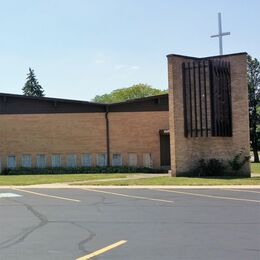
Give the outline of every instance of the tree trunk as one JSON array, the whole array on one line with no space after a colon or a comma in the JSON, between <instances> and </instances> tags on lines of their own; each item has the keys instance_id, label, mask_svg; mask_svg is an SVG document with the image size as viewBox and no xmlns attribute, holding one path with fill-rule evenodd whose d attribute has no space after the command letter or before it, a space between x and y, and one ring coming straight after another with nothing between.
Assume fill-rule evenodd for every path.
<instances>
[{"instance_id":1,"label":"tree trunk","mask_svg":"<svg viewBox=\"0 0 260 260\"><path fill-rule=\"evenodd\" d=\"M253 148L254 160L255 163L259 163L259 157L257 149L257 147L255 148Z\"/></svg>"},{"instance_id":2,"label":"tree trunk","mask_svg":"<svg viewBox=\"0 0 260 260\"><path fill-rule=\"evenodd\" d=\"M258 145L257 128L257 101L254 93L253 107L252 116L252 145L254 156L254 161L255 163L259 163L258 149Z\"/></svg>"}]
</instances>

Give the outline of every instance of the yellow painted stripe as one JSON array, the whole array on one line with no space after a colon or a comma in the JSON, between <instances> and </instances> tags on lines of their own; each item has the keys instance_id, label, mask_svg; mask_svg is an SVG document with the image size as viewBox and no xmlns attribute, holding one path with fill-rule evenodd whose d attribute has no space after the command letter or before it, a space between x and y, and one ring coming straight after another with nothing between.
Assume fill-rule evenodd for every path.
<instances>
[{"instance_id":1,"label":"yellow painted stripe","mask_svg":"<svg viewBox=\"0 0 260 260\"><path fill-rule=\"evenodd\" d=\"M225 188L221 188L222 190L233 191L244 192L251 193L260 194L260 191L247 190L243 189L235 189L231 188L233 189Z\"/></svg>"},{"instance_id":2,"label":"yellow painted stripe","mask_svg":"<svg viewBox=\"0 0 260 260\"><path fill-rule=\"evenodd\" d=\"M256 200L246 199L230 197L219 196L203 194L188 192L177 191L155 188L154 189L150 188L153 190L157 190L159 191L170 192L179 194L183 194L187 195L203 197L219 199L228 200L240 201L251 202L255 202L260 203L260 200Z\"/></svg>"},{"instance_id":3,"label":"yellow painted stripe","mask_svg":"<svg viewBox=\"0 0 260 260\"><path fill-rule=\"evenodd\" d=\"M174 203L174 201L159 199L152 198L140 196L130 195L119 193L114 192L104 191L94 189L82 188L78 188L80 189L90 191L101 193L113 195L118 196L130 198L145 200L161 202L168 203Z\"/></svg>"},{"instance_id":4,"label":"yellow painted stripe","mask_svg":"<svg viewBox=\"0 0 260 260\"><path fill-rule=\"evenodd\" d=\"M76 259L77 260L86 260L96 256L104 253L110 250L112 250L112 249L124 244L128 241L126 240L123 240L119 241L115 243L103 248L96 251L92 253L81 257Z\"/></svg>"},{"instance_id":5,"label":"yellow painted stripe","mask_svg":"<svg viewBox=\"0 0 260 260\"><path fill-rule=\"evenodd\" d=\"M64 197L57 196L51 195L40 193L35 192L22 189L16 188L11 188L14 190L23 192L33 194L39 196L51 198L62 200L77 202L80 202L80 200L73 199Z\"/></svg>"}]
</instances>

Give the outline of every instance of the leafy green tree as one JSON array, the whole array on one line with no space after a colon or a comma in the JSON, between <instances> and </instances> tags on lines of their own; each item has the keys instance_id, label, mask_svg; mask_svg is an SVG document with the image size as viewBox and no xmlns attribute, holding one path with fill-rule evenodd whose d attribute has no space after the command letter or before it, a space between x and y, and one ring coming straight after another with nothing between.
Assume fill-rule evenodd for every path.
<instances>
[{"instance_id":1,"label":"leafy green tree","mask_svg":"<svg viewBox=\"0 0 260 260\"><path fill-rule=\"evenodd\" d=\"M29 68L29 73L27 75L26 82L23 88L22 89L24 95L29 96L34 96L41 97L45 96L44 91L42 87L39 83L35 76L34 71L33 69Z\"/></svg>"},{"instance_id":2,"label":"leafy green tree","mask_svg":"<svg viewBox=\"0 0 260 260\"><path fill-rule=\"evenodd\" d=\"M255 58L254 59L249 55L248 54L247 60L248 68L247 72L248 76L248 81L249 103L249 108L250 130L250 135L251 145L254 155L254 162L259 162L259 158L258 154L260 137L259 125L260 121L260 71L260 65L259 61Z\"/></svg>"},{"instance_id":3,"label":"leafy green tree","mask_svg":"<svg viewBox=\"0 0 260 260\"><path fill-rule=\"evenodd\" d=\"M96 97L92 100L99 103L108 103L119 102L134 99L150 96L158 95L167 93L167 90L162 90L154 88L149 85L140 83L127 88L125 88L117 89L108 94L94 96Z\"/></svg>"}]
</instances>

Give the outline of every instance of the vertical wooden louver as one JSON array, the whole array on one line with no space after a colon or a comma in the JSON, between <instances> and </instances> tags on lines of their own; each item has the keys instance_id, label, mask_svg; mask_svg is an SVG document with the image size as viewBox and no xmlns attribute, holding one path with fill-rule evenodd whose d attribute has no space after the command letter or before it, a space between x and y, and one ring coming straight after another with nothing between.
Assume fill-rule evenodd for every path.
<instances>
[{"instance_id":1,"label":"vertical wooden louver","mask_svg":"<svg viewBox=\"0 0 260 260\"><path fill-rule=\"evenodd\" d=\"M186 137L210 136L232 136L231 86L230 73L230 65L228 62L215 60L203 60L198 60L191 62L182 63L183 79L183 93L184 115L184 132Z\"/></svg>"}]
</instances>

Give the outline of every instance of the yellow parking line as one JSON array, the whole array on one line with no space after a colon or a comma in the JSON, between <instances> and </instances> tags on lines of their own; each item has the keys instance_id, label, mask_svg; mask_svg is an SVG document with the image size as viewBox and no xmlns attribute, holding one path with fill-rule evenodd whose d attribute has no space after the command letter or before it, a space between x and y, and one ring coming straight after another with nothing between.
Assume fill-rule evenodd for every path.
<instances>
[{"instance_id":1,"label":"yellow parking line","mask_svg":"<svg viewBox=\"0 0 260 260\"><path fill-rule=\"evenodd\" d=\"M194 196L205 197L219 199L229 200L240 201L251 202L255 202L260 203L260 200L256 200L246 199L230 197L219 196L203 194L189 192L185 192L172 190L161 189L157 188L159 189L153 188L155 189L150 188L153 190L157 190L159 191L170 192L180 194L190 195Z\"/></svg>"},{"instance_id":2,"label":"yellow parking line","mask_svg":"<svg viewBox=\"0 0 260 260\"><path fill-rule=\"evenodd\" d=\"M63 200L76 202L80 202L80 200L73 199L64 197L57 196L51 195L40 193L35 192L21 189L17 188L11 188L14 190L23 192L32 194L44 197L47 197L57 199Z\"/></svg>"},{"instance_id":3,"label":"yellow parking line","mask_svg":"<svg viewBox=\"0 0 260 260\"><path fill-rule=\"evenodd\" d=\"M119 241L115 243L103 248L96 251L92 253L81 257L76 259L77 260L86 260L101 254L110 250L126 243L128 241L124 240L120 240L122 241Z\"/></svg>"},{"instance_id":4,"label":"yellow parking line","mask_svg":"<svg viewBox=\"0 0 260 260\"><path fill-rule=\"evenodd\" d=\"M168 203L174 203L174 201L159 199L152 198L139 196L129 195L124 194L120 193L105 191L98 190L85 188L78 188L80 189L90 191L101 193L113 195L118 196L130 198L132 198L144 200L154 201Z\"/></svg>"},{"instance_id":5,"label":"yellow parking line","mask_svg":"<svg viewBox=\"0 0 260 260\"><path fill-rule=\"evenodd\" d=\"M260 194L260 191L256 191L241 189L235 189L231 188L233 189L225 188L221 188L221 190L234 191L244 192L251 193Z\"/></svg>"}]
</instances>

